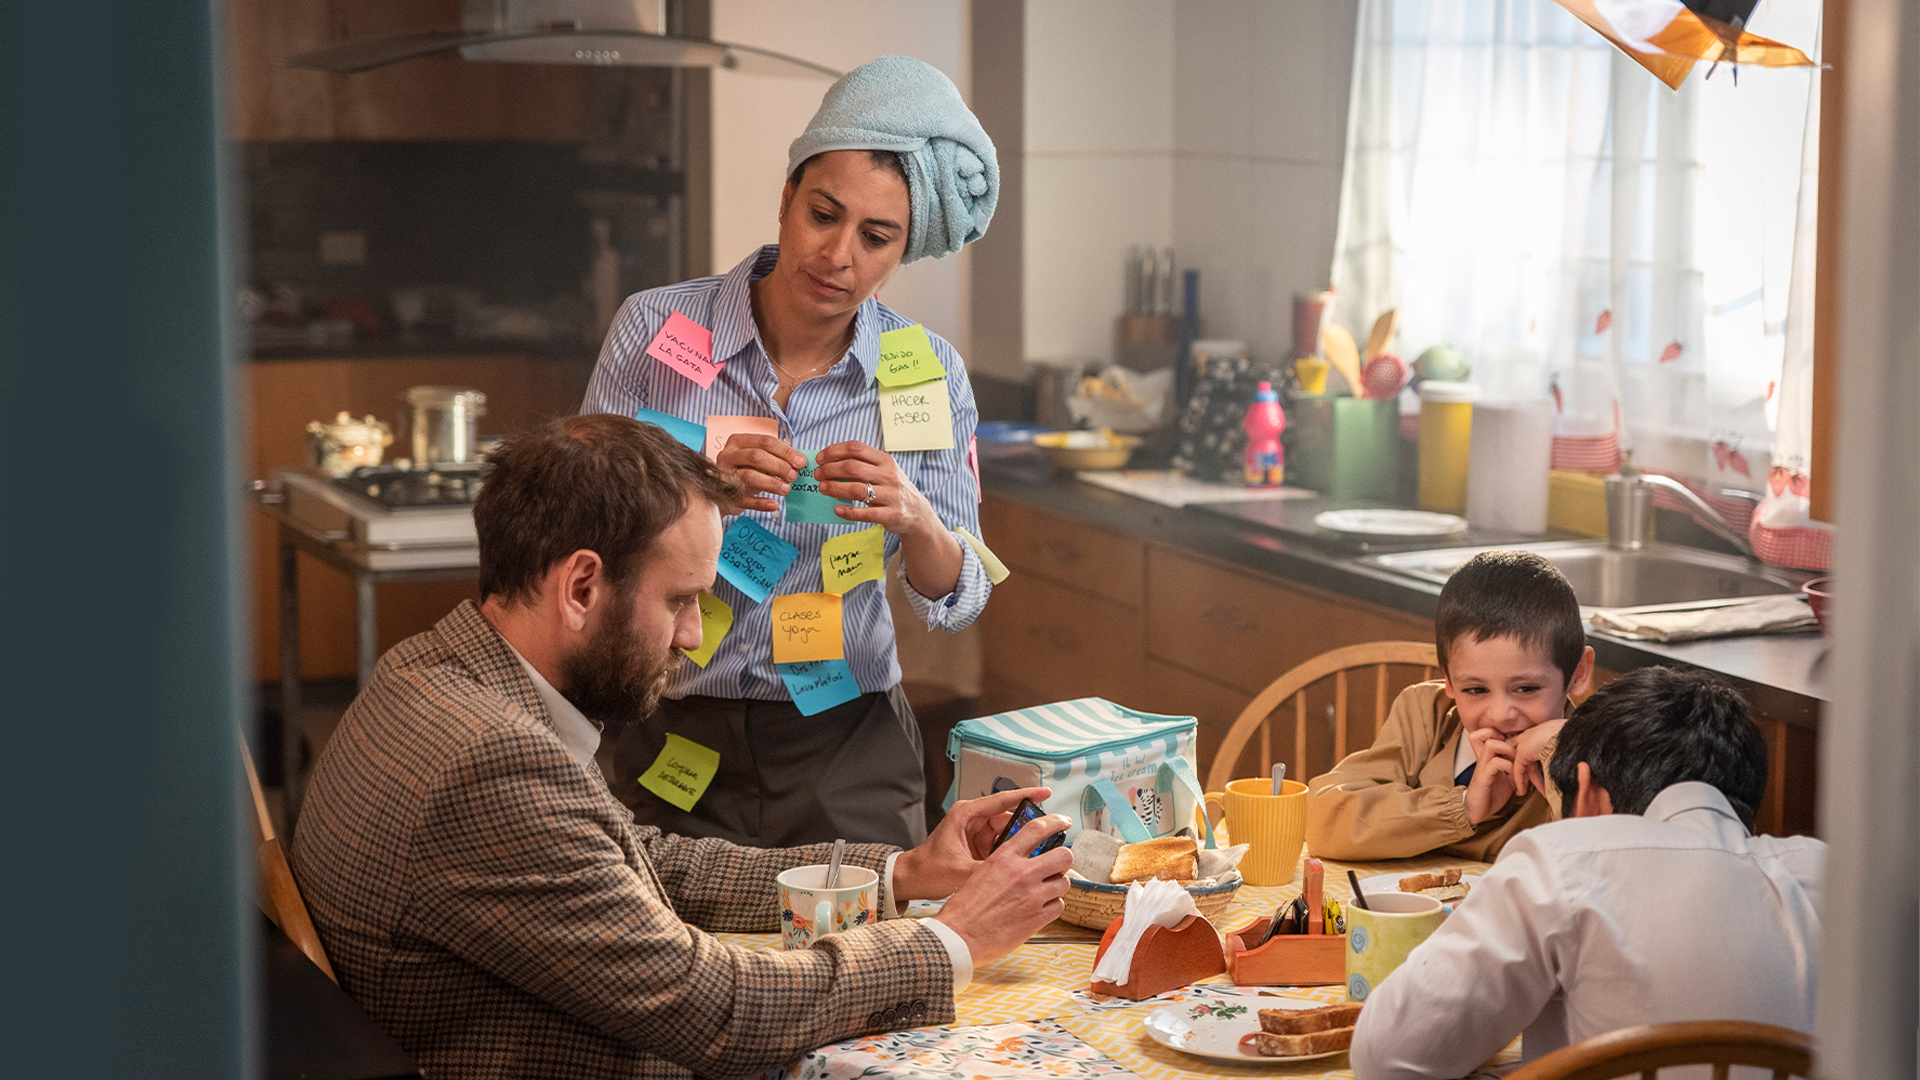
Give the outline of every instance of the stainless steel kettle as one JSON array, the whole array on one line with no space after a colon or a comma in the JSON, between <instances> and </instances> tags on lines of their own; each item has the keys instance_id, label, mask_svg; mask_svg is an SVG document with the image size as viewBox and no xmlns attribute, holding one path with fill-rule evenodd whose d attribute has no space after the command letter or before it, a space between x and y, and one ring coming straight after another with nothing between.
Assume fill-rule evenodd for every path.
<instances>
[{"instance_id":1,"label":"stainless steel kettle","mask_svg":"<svg viewBox=\"0 0 1920 1080\"><path fill-rule=\"evenodd\" d=\"M479 390L457 386L423 385L410 388L401 395L410 408L410 433L413 468L424 469L445 464L467 463L477 460L477 422L485 413L486 395Z\"/></svg>"}]
</instances>

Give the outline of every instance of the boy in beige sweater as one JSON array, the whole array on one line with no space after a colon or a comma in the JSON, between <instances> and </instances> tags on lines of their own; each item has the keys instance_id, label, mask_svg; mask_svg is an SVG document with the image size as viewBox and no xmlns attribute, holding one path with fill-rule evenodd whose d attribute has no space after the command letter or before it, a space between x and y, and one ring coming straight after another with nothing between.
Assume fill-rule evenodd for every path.
<instances>
[{"instance_id":1,"label":"boy in beige sweater","mask_svg":"<svg viewBox=\"0 0 1920 1080\"><path fill-rule=\"evenodd\" d=\"M1564 575L1540 556L1517 550L1479 554L1453 574L1442 590L1435 619L1437 656L1445 679L1408 686L1397 698L1372 747L1352 754L1309 784L1307 847L1317 857L1364 861L1410 857L1436 852L1491 862L1512 834L1555 818L1558 800L1540 789L1538 761L1550 755L1549 737L1572 708L1568 698L1584 698L1591 686L1594 652L1586 643L1578 604Z\"/></svg>"}]
</instances>

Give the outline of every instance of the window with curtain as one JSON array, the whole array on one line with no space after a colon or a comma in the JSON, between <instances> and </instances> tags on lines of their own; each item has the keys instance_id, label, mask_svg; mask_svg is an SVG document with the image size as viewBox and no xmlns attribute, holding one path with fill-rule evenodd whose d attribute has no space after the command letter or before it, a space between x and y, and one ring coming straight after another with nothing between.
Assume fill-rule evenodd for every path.
<instances>
[{"instance_id":1,"label":"window with curtain","mask_svg":"<svg viewBox=\"0 0 1920 1080\"><path fill-rule=\"evenodd\" d=\"M1486 396L1553 399L1556 467L1600 471L1631 450L1637 464L1717 487L1779 496L1773 516L1784 524L1804 524L1810 405L1811 328L1818 91L1815 69L1696 68L1676 92L1550 0L1361 0L1339 224L1333 270L1335 322L1364 331L1388 307L1400 309L1402 356L1445 341L1465 350ZM1754 32L1816 50L1820 4L1812 0L1762 0L1748 25Z\"/></svg>"}]
</instances>

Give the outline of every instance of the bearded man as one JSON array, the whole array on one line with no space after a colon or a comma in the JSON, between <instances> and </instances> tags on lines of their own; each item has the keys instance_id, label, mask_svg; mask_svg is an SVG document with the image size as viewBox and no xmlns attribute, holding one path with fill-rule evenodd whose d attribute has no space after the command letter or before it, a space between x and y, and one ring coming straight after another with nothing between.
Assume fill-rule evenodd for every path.
<instances>
[{"instance_id":1,"label":"bearded man","mask_svg":"<svg viewBox=\"0 0 1920 1080\"><path fill-rule=\"evenodd\" d=\"M1061 912L1070 852L1026 855L1068 821L1044 818L989 856L991 840L1027 789L958 804L924 844L905 852L883 845L849 844L845 860L881 875L883 920L788 953L722 944L709 931L770 931L779 924L774 877L785 868L828 861L826 845L766 851L636 827L593 761L604 725L645 716L683 650L701 645L698 595L712 586L722 538L720 508L736 504L734 482L657 427L608 414L570 418L504 444L475 506L482 596L388 652L321 754L294 840L294 871L341 985L436 1077L664 1077L755 1074L836 1039L898 1027L948 1023L974 964L999 958ZM906 900L952 895L933 920L894 918Z\"/></svg>"}]
</instances>

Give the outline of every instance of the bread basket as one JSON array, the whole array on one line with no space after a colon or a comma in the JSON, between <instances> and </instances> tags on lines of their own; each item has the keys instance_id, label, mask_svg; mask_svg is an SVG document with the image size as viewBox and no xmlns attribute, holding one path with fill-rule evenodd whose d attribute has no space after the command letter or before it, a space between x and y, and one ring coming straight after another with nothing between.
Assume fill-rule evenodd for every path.
<instances>
[{"instance_id":1,"label":"bread basket","mask_svg":"<svg viewBox=\"0 0 1920 1080\"><path fill-rule=\"evenodd\" d=\"M1096 882L1076 877L1069 877L1070 890L1064 899L1063 921L1090 929L1103 930L1124 914L1128 885ZM1230 904L1243 880L1237 869L1221 880L1205 885L1196 884L1186 887L1202 916L1217 924L1218 917Z\"/></svg>"}]
</instances>

